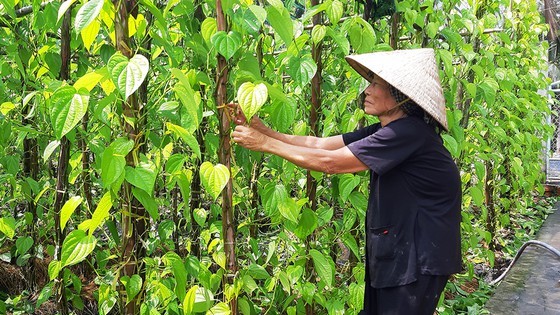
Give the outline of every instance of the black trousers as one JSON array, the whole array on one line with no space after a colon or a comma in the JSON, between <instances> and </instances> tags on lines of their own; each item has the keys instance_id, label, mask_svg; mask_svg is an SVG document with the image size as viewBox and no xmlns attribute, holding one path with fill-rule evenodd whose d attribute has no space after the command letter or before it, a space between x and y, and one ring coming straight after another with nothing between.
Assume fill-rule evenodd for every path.
<instances>
[{"instance_id":1,"label":"black trousers","mask_svg":"<svg viewBox=\"0 0 560 315\"><path fill-rule=\"evenodd\" d=\"M366 286L364 300L364 308L358 315L433 315L437 306L440 296L448 280L449 276L441 276L423 275L419 274L416 281L406 285L394 287L378 289L371 287L368 274L366 271Z\"/></svg>"}]
</instances>

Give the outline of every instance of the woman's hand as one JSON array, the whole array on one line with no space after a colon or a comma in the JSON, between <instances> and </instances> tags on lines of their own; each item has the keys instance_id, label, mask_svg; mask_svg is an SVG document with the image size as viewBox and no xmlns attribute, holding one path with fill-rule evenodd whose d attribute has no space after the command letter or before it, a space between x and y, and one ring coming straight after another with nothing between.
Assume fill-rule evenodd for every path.
<instances>
[{"instance_id":1,"label":"woman's hand","mask_svg":"<svg viewBox=\"0 0 560 315\"><path fill-rule=\"evenodd\" d=\"M225 106L227 106L233 121L236 125L247 125L247 120L238 103L230 103ZM264 126L264 125L258 117L254 116L251 118L250 125L251 127L258 128Z\"/></svg>"},{"instance_id":2,"label":"woman's hand","mask_svg":"<svg viewBox=\"0 0 560 315\"><path fill-rule=\"evenodd\" d=\"M255 151L264 151L264 148L269 138L265 135L258 131L254 128L243 125L237 125L234 130L231 136L234 141L238 144L248 149Z\"/></svg>"}]
</instances>

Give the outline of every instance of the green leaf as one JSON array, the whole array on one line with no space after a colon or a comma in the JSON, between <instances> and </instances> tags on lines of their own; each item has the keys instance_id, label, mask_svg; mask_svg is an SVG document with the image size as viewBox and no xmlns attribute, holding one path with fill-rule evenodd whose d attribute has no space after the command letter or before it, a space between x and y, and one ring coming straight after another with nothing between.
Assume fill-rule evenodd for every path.
<instances>
[{"instance_id":1,"label":"green leaf","mask_svg":"<svg viewBox=\"0 0 560 315\"><path fill-rule=\"evenodd\" d=\"M265 84L261 83L255 85L251 82L245 82L239 87L237 96L239 104L245 116L248 121L257 113L267 100L268 96L268 90Z\"/></svg>"},{"instance_id":2,"label":"green leaf","mask_svg":"<svg viewBox=\"0 0 560 315\"><path fill-rule=\"evenodd\" d=\"M54 140L50 142L49 143L46 147L43 154L43 160L46 162L52 154L60 144L60 141L56 140Z\"/></svg>"},{"instance_id":3,"label":"green leaf","mask_svg":"<svg viewBox=\"0 0 560 315\"><path fill-rule=\"evenodd\" d=\"M195 220L195 221L200 227L204 226L208 215L206 210L202 208L197 208L191 211L193 211L193 216Z\"/></svg>"},{"instance_id":4,"label":"green leaf","mask_svg":"<svg viewBox=\"0 0 560 315\"><path fill-rule=\"evenodd\" d=\"M302 212L302 214L297 227L294 232L301 240L306 240L307 236L311 235L318 225L318 218L314 211L306 208Z\"/></svg>"},{"instance_id":5,"label":"green leaf","mask_svg":"<svg viewBox=\"0 0 560 315\"><path fill-rule=\"evenodd\" d=\"M142 84L149 70L149 62L147 58L139 54L134 55L130 60L119 52L116 52L109 60L107 65L113 81L119 91L126 99L135 92Z\"/></svg>"},{"instance_id":6,"label":"green leaf","mask_svg":"<svg viewBox=\"0 0 560 315\"><path fill-rule=\"evenodd\" d=\"M278 200L278 209L281 215L285 218L296 224L298 223L298 219L300 208L295 201L291 198L287 196L285 198Z\"/></svg>"},{"instance_id":7,"label":"green leaf","mask_svg":"<svg viewBox=\"0 0 560 315\"><path fill-rule=\"evenodd\" d=\"M199 287L195 284L194 286L190 288L188 292L187 292L183 301L183 311L185 315L189 315L193 313L194 305L196 297L196 293Z\"/></svg>"},{"instance_id":8,"label":"green leaf","mask_svg":"<svg viewBox=\"0 0 560 315\"><path fill-rule=\"evenodd\" d=\"M95 248L97 241L95 237L91 235L86 235L84 231L80 230L74 230L68 234L65 239L62 246L61 257L61 263L62 267L74 265L84 260Z\"/></svg>"},{"instance_id":9,"label":"green leaf","mask_svg":"<svg viewBox=\"0 0 560 315\"><path fill-rule=\"evenodd\" d=\"M326 14L330 21L333 25L337 24L339 22L343 15L344 9L343 3L337 0L333 0L331 5L326 7Z\"/></svg>"},{"instance_id":10,"label":"green leaf","mask_svg":"<svg viewBox=\"0 0 560 315\"><path fill-rule=\"evenodd\" d=\"M24 237L21 237L16 240L16 251L17 255L23 255L32 247L34 242L32 238L28 236Z\"/></svg>"},{"instance_id":11,"label":"green leaf","mask_svg":"<svg viewBox=\"0 0 560 315\"><path fill-rule=\"evenodd\" d=\"M159 220L159 214L158 205L155 199L149 194L145 191L144 190L133 187L132 192L134 196L145 208L153 219L157 221Z\"/></svg>"},{"instance_id":12,"label":"green leaf","mask_svg":"<svg viewBox=\"0 0 560 315\"><path fill-rule=\"evenodd\" d=\"M5 217L0 218L0 232L1 232L9 238L11 239L15 236L16 221L13 217L9 216L5 216Z\"/></svg>"},{"instance_id":13,"label":"green leaf","mask_svg":"<svg viewBox=\"0 0 560 315\"><path fill-rule=\"evenodd\" d=\"M53 291L52 292L53 284L54 283L49 283L45 285L39 294L39 295L37 298L36 305L36 309L39 309L42 304L48 300L49 300L52 295Z\"/></svg>"},{"instance_id":14,"label":"green leaf","mask_svg":"<svg viewBox=\"0 0 560 315\"><path fill-rule=\"evenodd\" d=\"M247 272L252 278L260 280L265 280L270 278L271 277L264 267L260 265L253 263L247 268Z\"/></svg>"},{"instance_id":15,"label":"green leaf","mask_svg":"<svg viewBox=\"0 0 560 315\"><path fill-rule=\"evenodd\" d=\"M208 312L213 315L227 315L231 314L231 309L230 311L229 305L223 302L220 302L212 307Z\"/></svg>"},{"instance_id":16,"label":"green leaf","mask_svg":"<svg viewBox=\"0 0 560 315\"><path fill-rule=\"evenodd\" d=\"M217 23L215 19L211 17L208 17L202 22L201 27L201 33L203 38L207 44L211 44L211 39L213 36L217 31Z\"/></svg>"},{"instance_id":17,"label":"green leaf","mask_svg":"<svg viewBox=\"0 0 560 315\"><path fill-rule=\"evenodd\" d=\"M62 2L59 8L57 18L57 23L60 22L61 19L69 8L74 4L76 0L67 0L63 2Z\"/></svg>"},{"instance_id":18,"label":"green leaf","mask_svg":"<svg viewBox=\"0 0 560 315\"><path fill-rule=\"evenodd\" d=\"M296 109L291 102L282 102L278 101L273 103L272 108L272 113L270 118L276 129L281 132L286 132L292 125L295 119L296 113Z\"/></svg>"},{"instance_id":19,"label":"green leaf","mask_svg":"<svg viewBox=\"0 0 560 315\"><path fill-rule=\"evenodd\" d=\"M98 17L103 7L104 0L90 0L81 7L78 11L76 15L74 26L76 33L79 33Z\"/></svg>"},{"instance_id":20,"label":"green leaf","mask_svg":"<svg viewBox=\"0 0 560 315\"><path fill-rule=\"evenodd\" d=\"M237 32L231 31L227 33L223 31L218 31L212 36L211 41L213 45L219 53L227 59L230 59L237 51L241 47L242 43L242 39L241 35Z\"/></svg>"},{"instance_id":21,"label":"green leaf","mask_svg":"<svg viewBox=\"0 0 560 315\"><path fill-rule=\"evenodd\" d=\"M171 266L172 268L176 283L175 292L180 301L185 300L186 292L187 274L185 266L180 256L174 252L168 252L161 258L167 266Z\"/></svg>"},{"instance_id":22,"label":"green leaf","mask_svg":"<svg viewBox=\"0 0 560 315\"><path fill-rule=\"evenodd\" d=\"M196 313L205 312L209 310L214 303L214 297L211 291L203 287L198 287L198 288L196 292L195 301L193 307L193 312Z\"/></svg>"},{"instance_id":23,"label":"green leaf","mask_svg":"<svg viewBox=\"0 0 560 315\"><path fill-rule=\"evenodd\" d=\"M135 274L131 277L125 276L121 277L120 281L122 282L125 287L125 288L127 295L127 303L128 303L133 300L140 291L142 287L142 279L139 275Z\"/></svg>"},{"instance_id":24,"label":"green leaf","mask_svg":"<svg viewBox=\"0 0 560 315\"><path fill-rule=\"evenodd\" d=\"M444 145L449 151L453 157L458 157L460 154L460 149L458 144L456 140L452 136L447 134L443 134L442 137L444 141Z\"/></svg>"},{"instance_id":25,"label":"green leaf","mask_svg":"<svg viewBox=\"0 0 560 315\"><path fill-rule=\"evenodd\" d=\"M477 186L471 186L469 190L471 196L475 205L480 207L481 206L483 205L484 200L484 196L482 190Z\"/></svg>"},{"instance_id":26,"label":"green leaf","mask_svg":"<svg viewBox=\"0 0 560 315\"><path fill-rule=\"evenodd\" d=\"M350 249L357 259L361 259L361 257L356 239L354 237L351 233L344 233L341 238L343 243L346 247Z\"/></svg>"},{"instance_id":27,"label":"green leaf","mask_svg":"<svg viewBox=\"0 0 560 315\"><path fill-rule=\"evenodd\" d=\"M81 203L83 199L82 197L78 196L74 196L65 202L60 212L60 230L64 230L65 227L67 222L68 221L75 210Z\"/></svg>"},{"instance_id":28,"label":"green leaf","mask_svg":"<svg viewBox=\"0 0 560 315\"><path fill-rule=\"evenodd\" d=\"M280 2L280 6L270 6L266 8L268 20L275 31L280 37L286 45L290 44L293 38L293 26L291 17L289 12Z\"/></svg>"},{"instance_id":29,"label":"green leaf","mask_svg":"<svg viewBox=\"0 0 560 315\"><path fill-rule=\"evenodd\" d=\"M313 43L317 45L318 44L323 40L326 35L327 29L327 27L323 25L314 25L314 26L311 33L311 37L313 41Z\"/></svg>"},{"instance_id":30,"label":"green leaf","mask_svg":"<svg viewBox=\"0 0 560 315\"><path fill-rule=\"evenodd\" d=\"M101 177L104 188L108 188L112 184L118 179L119 179L125 170L126 162L125 157L121 155L117 155L112 147L109 147L104 150L102 159L101 168Z\"/></svg>"},{"instance_id":31,"label":"green leaf","mask_svg":"<svg viewBox=\"0 0 560 315\"><path fill-rule=\"evenodd\" d=\"M113 201L112 197L110 192L106 192L99 202L95 210L92 215L91 220L86 228L89 230L89 234L92 235L94 231L98 228L109 215L109 212L112 207Z\"/></svg>"},{"instance_id":32,"label":"green leaf","mask_svg":"<svg viewBox=\"0 0 560 315\"><path fill-rule=\"evenodd\" d=\"M53 260L49 263L48 268L48 272L50 280L51 281L58 277L58 275L60 271L62 268L61 262L57 260Z\"/></svg>"},{"instance_id":33,"label":"green leaf","mask_svg":"<svg viewBox=\"0 0 560 315\"><path fill-rule=\"evenodd\" d=\"M14 103L10 102L5 102L0 105L0 113L5 116L12 110L16 108L16 106Z\"/></svg>"},{"instance_id":34,"label":"green leaf","mask_svg":"<svg viewBox=\"0 0 560 315\"><path fill-rule=\"evenodd\" d=\"M287 72L296 83L296 84L300 86L307 85L311 80L315 74L317 70L317 66L310 55L306 55L302 57L297 56L293 56L289 59Z\"/></svg>"},{"instance_id":35,"label":"green leaf","mask_svg":"<svg viewBox=\"0 0 560 315\"><path fill-rule=\"evenodd\" d=\"M227 184L230 179L230 173L228 169L225 165L219 164L215 166L210 162L206 161L200 165L200 175L201 181L204 187L210 194L215 201L219 195L224 188Z\"/></svg>"},{"instance_id":36,"label":"green leaf","mask_svg":"<svg viewBox=\"0 0 560 315\"><path fill-rule=\"evenodd\" d=\"M330 262L328 262L326 257L320 252L312 248L309 252L312 258L315 270L320 278L330 287L332 287L334 271Z\"/></svg>"},{"instance_id":37,"label":"green leaf","mask_svg":"<svg viewBox=\"0 0 560 315\"><path fill-rule=\"evenodd\" d=\"M352 46L357 53L367 53L372 51L377 41L376 40L375 33L371 25L363 20L362 18L355 17L348 31L348 33Z\"/></svg>"},{"instance_id":38,"label":"green leaf","mask_svg":"<svg viewBox=\"0 0 560 315\"><path fill-rule=\"evenodd\" d=\"M360 181L360 177L350 174L343 174L339 176L339 188L340 196L343 202L346 202L349 196L358 185L359 185Z\"/></svg>"},{"instance_id":39,"label":"green leaf","mask_svg":"<svg viewBox=\"0 0 560 315\"><path fill-rule=\"evenodd\" d=\"M189 133L186 129L180 126L167 122L166 125L167 129L175 134L175 135L180 137L193 151L200 160L201 156L200 146L197 141L195 137Z\"/></svg>"},{"instance_id":40,"label":"green leaf","mask_svg":"<svg viewBox=\"0 0 560 315\"><path fill-rule=\"evenodd\" d=\"M134 168L126 165L125 172L125 177L126 181L135 186L141 189L147 193L151 196L153 192L156 179L155 165L151 163L141 162L138 166Z\"/></svg>"},{"instance_id":41,"label":"green leaf","mask_svg":"<svg viewBox=\"0 0 560 315\"><path fill-rule=\"evenodd\" d=\"M56 139L60 139L75 127L81 120L87 111L89 99L89 94L85 93L85 89L78 92L73 86L63 86L54 92L50 99L51 105L50 115L51 123L53 127Z\"/></svg>"}]
</instances>

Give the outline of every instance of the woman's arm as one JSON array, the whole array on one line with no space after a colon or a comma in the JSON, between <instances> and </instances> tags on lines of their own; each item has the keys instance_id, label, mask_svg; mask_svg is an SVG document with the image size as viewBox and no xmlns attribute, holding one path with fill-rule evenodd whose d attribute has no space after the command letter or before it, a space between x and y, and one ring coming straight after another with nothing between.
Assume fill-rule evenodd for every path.
<instances>
[{"instance_id":1,"label":"woman's arm","mask_svg":"<svg viewBox=\"0 0 560 315\"><path fill-rule=\"evenodd\" d=\"M312 136L301 136L284 134L274 130L265 125L258 117L254 116L250 122L250 127L269 137L291 145L310 148L329 150L333 150L341 148L345 146L342 136L338 135L324 138ZM246 125L247 122L245 117L237 104L228 104L234 112L234 121L236 125Z\"/></svg>"},{"instance_id":2,"label":"woman's arm","mask_svg":"<svg viewBox=\"0 0 560 315\"><path fill-rule=\"evenodd\" d=\"M297 145L283 141L267 135L254 128L240 125L236 127L232 135L233 140L244 147L251 150L270 153L281 157L303 168L331 174L342 173L353 173L369 169L369 168L353 155L353 154L347 147L342 144L342 147L333 150ZM296 142L303 140L305 137L300 137ZM339 140L342 141L341 135Z\"/></svg>"}]
</instances>

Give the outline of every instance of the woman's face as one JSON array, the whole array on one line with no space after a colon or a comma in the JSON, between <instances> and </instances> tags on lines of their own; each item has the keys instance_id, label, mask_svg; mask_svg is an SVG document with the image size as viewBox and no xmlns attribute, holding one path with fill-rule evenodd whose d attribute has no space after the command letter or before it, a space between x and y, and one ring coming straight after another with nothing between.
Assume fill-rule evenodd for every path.
<instances>
[{"instance_id":1,"label":"woman's face","mask_svg":"<svg viewBox=\"0 0 560 315\"><path fill-rule=\"evenodd\" d=\"M391 110L395 108L396 104L395 100L390 93L389 84L385 80L375 75L370 84L364 92L365 94L364 109L367 114L378 116L382 116Z\"/></svg>"}]
</instances>

